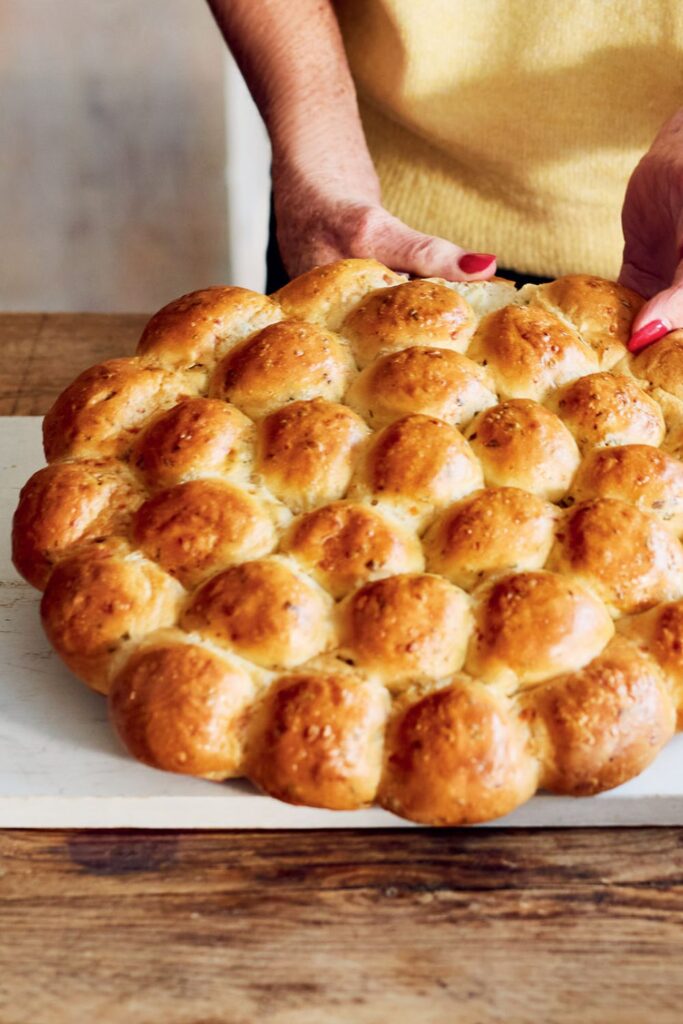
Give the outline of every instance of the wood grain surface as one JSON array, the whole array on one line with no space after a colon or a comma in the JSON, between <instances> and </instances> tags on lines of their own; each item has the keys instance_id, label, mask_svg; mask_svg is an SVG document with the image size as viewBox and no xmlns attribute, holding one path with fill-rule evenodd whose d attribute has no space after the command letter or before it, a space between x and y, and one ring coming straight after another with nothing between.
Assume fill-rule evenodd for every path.
<instances>
[{"instance_id":1,"label":"wood grain surface","mask_svg":"<svg viewBox=\"0 0 683 1024\"><path fill-rule=\"evenodd\" d=\"M7 831L0 833L0 1024L258 1024L485 1024L680 1024L683 1013L683 829L256 832ZM102 358L131 351L144 317L42 316L0 316L1 351L0 412L39 413L78 370Z\"/></svg>"}]
</instances>

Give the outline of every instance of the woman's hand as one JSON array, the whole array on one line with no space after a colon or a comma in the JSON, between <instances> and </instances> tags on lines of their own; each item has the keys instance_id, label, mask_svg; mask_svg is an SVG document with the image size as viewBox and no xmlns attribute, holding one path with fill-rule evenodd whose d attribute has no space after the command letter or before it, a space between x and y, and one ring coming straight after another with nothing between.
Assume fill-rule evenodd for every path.
<instances>
[{"instance_id":1,"label":"woman's hand","mask_svg":"<svg viewBox=\"0 0 683 1024\"><path fill-rule=\"evenodd\" d=\"M623 263L619 281L649 299L635 319L629 349L634 352L658 340L673 329L683 328L683 109L663 126L650 148L635 169L628 184L622 215L625 244Z\"/></svg>"},{"instance_id":2,"label":"woman's hand","mask_svg":"<svg viewBox=\"0 0 683 1024\"><path fill-rule=\"evenodd\" d=\"M447 241L416 232L385 211L381 204L379 185L363 133L354 88L331 0L258 0L209 0L210 6L246 80L267 127L273 151L273 186L279 243L285 268L294 276L318 264L346 257L375 257L391 268L423 276L438 276L453 280L488 279L495 271L495 256L473 253Z\"/></svg>"},{"instance_id":3,"label":"woman's hand","mask_svg":"<svg viewBox=\"0 0 683 1024\"><path fill-rule=\"evenodd\" d=\"M432 276L455 280L473 280L489 278L496 271L495 255L470 252L448 241L413 230L382 207L374 171L363 189L358 188L357 175L347 182L341 180L327 183L320 179L309 181L303 176L280 173L275 160L273 180L278 241L284 265L293 277L319 264L350 257L374 257L392 269L426 277Z\"/></svg>"}]
</instances>

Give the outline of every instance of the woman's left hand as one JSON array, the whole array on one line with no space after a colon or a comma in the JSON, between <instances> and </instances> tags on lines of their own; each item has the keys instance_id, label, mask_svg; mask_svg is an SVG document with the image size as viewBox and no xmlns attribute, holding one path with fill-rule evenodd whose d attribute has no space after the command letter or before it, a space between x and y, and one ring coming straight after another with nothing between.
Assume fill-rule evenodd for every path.
<instances>
[{"instance_id":1,"label":"woman's left hand","mask_svg":"<svg viewBox=\"0 0 683 1024\"><path fill-rule=\"evenodd\" d=\"M673 329L683 328L683 109L662 127L651 147L634 170L627 188L622 214L625 247L619 282L649 299L634 321L629 347L632 353L658 340Z\"/></svg>"}]
</instances>

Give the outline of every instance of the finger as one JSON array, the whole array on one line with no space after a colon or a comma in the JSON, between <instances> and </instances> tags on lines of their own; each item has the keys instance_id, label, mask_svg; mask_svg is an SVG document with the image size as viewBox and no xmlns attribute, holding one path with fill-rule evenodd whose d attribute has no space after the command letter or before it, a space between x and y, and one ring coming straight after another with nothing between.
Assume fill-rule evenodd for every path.
<instances>
[{"instance_id":1,"label":"finger","mask_svg":"<svg viewBox=\"0 0 683 1024\"><path fill-rule=\"evenodd\" d=\"M672 285L660 291L644 305L634 320L628 347L631 352L636 352L660 339L672 330L683 327L683 259L677 266Z\"/></svg>"},{"instance_id":2,"label":"finger","mask_svg":"<svg viewBox=\"0 0 683 1024\"><path fill-rule=\"evenodd\" d=\"M494 255L471 252L443 239L418 232L408 227L396 218L388 214L375 223L372 241L372 255L387 265L421 277L439 277L453 281L486 280L494 274L496 269L496 259Z\"/></svg>"}]
</instances>

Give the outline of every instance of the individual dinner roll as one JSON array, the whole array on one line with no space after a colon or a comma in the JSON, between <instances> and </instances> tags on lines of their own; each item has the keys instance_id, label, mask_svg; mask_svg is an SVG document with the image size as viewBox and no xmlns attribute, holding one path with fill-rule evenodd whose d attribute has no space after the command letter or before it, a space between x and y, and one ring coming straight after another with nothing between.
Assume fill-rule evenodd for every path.
<instances>
[{"instance_id":1,"label":"individual dinner roll","mask_svg":"<svg viewBox=\"0 0 683 1024\"><path fill-rule=\"evenodd\" d=\"M281 550L290 555L322 586L336 598L340 598L356 587L367 581L401 572L420 572L425 568L421 546L415 534L384 514L364 505L346 501L337 501L297 518L282 539Z\"/></svg>"},{"instance_id":2,"label":"individual dinner roll","mask_svg":"<svg viewBox=\"0 0 683 1024\"><path fill-rule=\"evenodd\" d=\"M571 432L582 450L598 447L640 443L660 446L666 430L660 406L640 388L631 377L606 372L602 372L585 376L573 382L552 396L550 404Z\"/></svg>"},{"instance_id":3,"label":"individual dinner roll","mask_svg":"<svg viewBox=\"0 0 683 1024\"><path fill-rule=\"evenodd\" d=\"M198 397L185 400L154 418L136 441L131 454L131 464L139 471L145 482L152 489L166 488L200 476L225 475L238 476L248 473L253 440L253 424L243 413L228 403L215 399Z\"/></svg>"},{"instance_id":4,"label":"individual dinner roll","mask_svg":"<svg viewBox=\"0 0 683 1024\"><path fill-rule=\"evenodd\" d=\"M412 280L394 287L377 290L366 296L346 317L339 330L349 341L358 365L363 368L379 355L400 351L414 345L431 346L464 352L474 329L476 319L473 310L459 294L446 286L427 280Z\"/></svg>"},{"instance_id":5,"label":"individual dinner roll","mask_svg":"<svg viewBox=\"0 0 683 1024\"><path fill-rule=\"evenodd\" d=\"M541 305L550 312L570 322L582 339L590 345L597 355L601 369L609 370L626 355L626 346L630 337L633 320L644 304L644 300L630 289L602 278L579 274L565 276L534 288L531 306Z\"/></svg>"},{"instance_id":6,"label":"individual dinner roll","mask_svg":"<svg viewBox=\"0 0 683 1024\"><path fill-rule=\"evenodd\" d=\"M140 429L152 415L175 404L183 398L197 394L203 383L202 374L195 371L172 373L158 367L147 365L138 357L111 359L88 369L61 393L43 420L43 439L45 455L48 462L70 457L90 457L125 456Z\"/></svg>"},{"instance_id":7,"label":"individual dinner roll","mask_svg":"<svg viewBox=\"0 0 683 1024\"><path fill-rule=\"evenodd\" d=\"M344 399L355 410L374 428L381 428L406 415L417 413L438 418L456 426L468 423L477 413L496 404L497 399L493 382L487 370L461 354L450 349L425 347L417 345L379 358L370 364L352 383Z\"/></svg>"},{"instance_id":8,"label":"individual dinner roll","mask_svg":"<svg viewBox=\"0 0 683 1024\"><path fill-rule=\"evenodd\" d=\"M683 330L674 330L652 346L648 346L631 359L630 366L634 375L683 401Z\"/></svg>"},{"instance_id":9,"label":"individual dinner roll","mask_svg":"<svg viewBox=\"0 0 683 1024\"><path fill-rule=\"evenodd\" d=\"M348 312L369 292L406 281L405 275L398 274L374 259L348 259L317 267L295 278L273 295L272 299L276 300L288 317L297 317L337 332Z\"/></svg>"},{"instance_id":10,"label":"individual dinner roll","mask_svg":"<svg viewBox=\"0 0 683 1024\"><path fill-rule=\"evenodd\" d=\"M466 661L466 671L487 683L497 683L510 688L533 685L551 676L580 668L603 650L615 631L612 620L602 601L577 581L546 571L508 574L493 580L476 593L474 607L475 627Z\"/></svg>"},{"instance_id":11,"label":"individual dinner roll","mask_svg":"<svg viewBox=\"0 0 683 1024\"><path fill-rule=\"evenodd\" d=\"M349 350L337 336L315 325L297 320L285 320L270 326L233 348L217 367L210 384L210 396L230 401L253 420L262 417L293 401L319 398L334 402L341 399L355 373L355 367Z\"/></svg>"},{"instance_id":12,"label":"individual dinner roll","mask_svg":"<svg viewBox=\"0 0 683 1024\"><path fill-rule=\"evenodd\" d=\"M452 282L437 278L431 279L443 284L458 292L468 303L473 309L477 317L481 318L505 306L515 302L517 298L517 294L514 282L495 276L487 280L463 281Z\"/></svg>"},{"instance_id":13,"label":"individual dinner roll","mask_svg":"<svg viewBox=\"0 0 683 1024\"><path fill-rule=\"evenodd\" d=\"M318 399L289 403L265 417L259 424L256 457L256 467L268 488L296 514L343 497L348 487L359 446L370 434L367 424L347 406Z\"/></svg>"},{"instance_id":14,"label":"individual dinner roll","mask_svg":"<svg viewBox=\"0 0 683 1024\"><path fill-rule=\"evenodd\" d=\"M440 573L459 587L470 590L488 576L504 572L540 569L545 563L552 546L559 513L555 506L525 491L512 487L492 488L477 491L446 509L428 529L423 539L427 570Z\"/></svg>"},{"instance_id":15,"label":"individual dinner roll","mask_svg":"<svg viewBox=\"0 0 683 1024\"><path fill-rule=\"evenodd\" d=\"M359 462L354 480L349 490L349 496L354 499L373 498L415 518L417 524L424 523L431 514L483 485L481 465L460 432L454 427L439 419L418 414L404 417L375 434Z\"/></svg>"},{"instance_id":16,"label":"individual dinner roll","mask_svg":"<svg viewBox=\"0 0 683 1024\"><path fill-rule=\"evenodd\" d=\"M282 677L269 689L255 713L247 755L247 772L253 782L271 796L292 803L341 810L348 810L368 805L374 800L381 773L384 731L389 705L388 692L382 685L358 674L339 670L324 672L300 671Z\"/></svg>"},{"instance_id":17,"label":"individual dinner roll","mask_svg":"<svg viewBox=\"0 0 683 1024\"><path fill-rule=\"evenodd\" d=\"M180 625L189 632L196 632L267 669L286 669L300 664L334 646L336 636L332 618L334 602L328 594L302 573L289 566L284 559L273 557L255 560L233 566L212 577L194 592L182 616Z\"/></svg>"},{"instance_id":18,"label":"individual dinner roll","mask_svg":"<svg viewBox=\"0 0 683 1024\"><path fill-rule=\"evenodd\" d=\"M108 537L126 535L132 514L144 499L145 493L127 467L119 461L102 459L55 463L36 472L23 487L13 521L12 542L12 558L17 571L34 587L43 590L55 564L78 545L103 541Z\"/></svg>"},{"instance_id":19,"label":"individual dinner roll","mask_svg":"<svg viewBox=\"0 0 683 1024\"><path fill-rule=\"evenodd\" d=\"M659 605L641 614L622 618L617 625L618 631L648 653L657 663L663 672L666 683L671 693L677 712L677 730L683 728L683 601L680 600Z\"/></svg>"},{"instance_id":20,"label":"individual dinner roll","mask_svg":"<svg viewBox=\"0 0 683 1024\"><path fill-rule=\"evenodd\" d=\"M555 414L534 401L519 399L503 402L479 414L468 427L465 435L473 451L481 462L487 486L520 488L551 501L557 501L566 494L580 461L578 448L569 431Z\"/></svg>"},{"instance_id":21,"label":"individual dinner roll","mask_svg":"<svg viewBox=\"0 0 683 1024\"><path fill-rule=\"evenodd\" d=\"M482 319L468 349L467 356L490 369L498 394L504 399L532 399L538 402L544 401L552 390L599 368L597 357L591 348L570 328L561 320L539 307L521 306L507 306Z\"/></svg>"},{"instance_id":22,"label":"individual dinner roll","mask_svg":"<svg viewBox=\"0 0 683 1024\"><path fill-rule=\"evenodd\" d=\"M171 302L154 315L145 327L137 348L137 353L154 357L160 364L174 369L198 366L211 370L219 359L234 345L249 335L283 318L283 313L278 304L262 294L239 287L218 286L189 293Z\"/></svg>"},{"instance_id":23,"label":"individual dinner roll","mask_svg":"<svg viewBox=\"0 0 683 1024\"><path fill-rule=\"evenodd\" d=\"M209 575L236 563L268 554L276 546L277 538L274 510L257 496L223 481L212 479L204 479L187 482L159 492L145 502L136 512L132 526L132 539L145 555L159 564L186 587L193 588Z\"/></svg>"},{"instance_id":24,"label":"individual dinner roll","mask_svg":"<svg viewBox=\"0 0 683 1024\"><path fill-rule=\"evenodd\" d=\"M108 691L112 672L122 651L131 643L144 639L145 635L157 629L174 625L177 620L184 591L178 582L153 563L134 553L122 553L110 542L94 550L85 549L61 562L52 573L42 598L41 619L48 639L67 666L82 680L102 694Z\"/></svg>"},{"instance_id":25,"label":"individual dinner roll","mask_svg":"<svg viewBox=\"0 0 683 1024\"><path fill-rule=\"evenodd\" d=\"M427 574L398 574L366 584L346 599L341 607L340 655L352 664L378 676L391 689L399 688L411 681L426 679L438 680L462 668L472 625L468 596L441 577Z\"/></svg>"},{"instance_id":26,"label":"individual dinner roll","mask_svg":"<svg viewBox=\"0 0 683 1024\"><path fill-rule=\"evenodd\" d=\"M662 446L664 450L679 460L683 458L683 401L659 387L649 387L649 394L658 404L663 414L666 432Z\"/></svg>"},{"instance_id":27,"label":"individual dinner roll","mask_svg":"<svg viewBox=\"0 0 683 1024\"><path fill-rule=\"evenodd\" d=\"M123 744L134 757L154 768L216 780L242 775L245 734L250 708L255 696L254 682L244 668L229 656L207 646L189 642L180 631L170 630L151 635L131 656L115 677L109 693L109 710L112 723Z\"/></svg>"},{"instance_id":28,"label":"individual dinner roll","mask_svg":"<svg viewBox=\"0 0 683 1024\"><path fill-rule=\"evenodd\" d=\"M537 754L542 765L540 786L552 792L580 796L590 795L619 785L643 771L672 736L675 726L675 711L660 670L652 659L622 637L615 637L605 651L578 672L552 680L525 693L522 699L523 716L532 730Z\"/></svg>"},{"instance_id":29,"label":"individual dinner roll","mask_svg":"<svg viewBox=\"0 0 683 1024\"><path fill-rule=\"evenodd\" d=\"M557 534L556 544L549 558L548 567L581 581L592 589L608 606L614 615L643 611L657 603L677 598L683 594L683 553L680 543L667 528L654 517L627 503L609 498L598 498L575 506L568 513Z\"/></svg>"},{"instance_id":30,"label":"individual dinner roll","mask_svg":"<svg viewBox=\"0 0 683 1024\"><path fill-rule=\"evenodd\" d=\"M446 826L472 824L503 816L528 799L536 790L538 765L528 752L526 732L507 700L479 682L458 675L449 679L448 684L425 694L407 692L399 699L387 731L384 771L377 799L388 810L419 823Z\"/></svg>"},{"instance_id":31,"label":"individual dinner roll","mask_svg":"<svg viewBox=\"0 0 683 1024\"><path fill-rule=\"evenodd\" d=\"M571 487L570 496L574 502L583 502L593 498L612 498L627 502L658 517L674 532L679 535L683 532L683 464L677 459L663 451L648 445L633 444L610 448L593 449L584 457Z\"/></svg>"}]
</instances>

